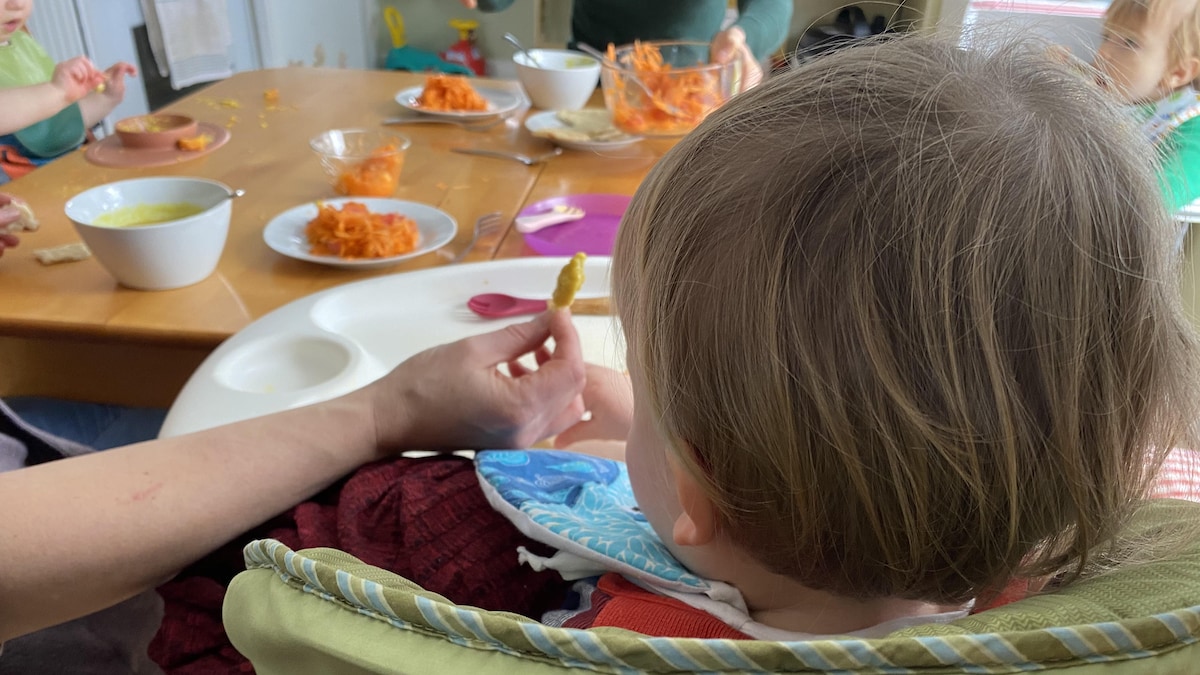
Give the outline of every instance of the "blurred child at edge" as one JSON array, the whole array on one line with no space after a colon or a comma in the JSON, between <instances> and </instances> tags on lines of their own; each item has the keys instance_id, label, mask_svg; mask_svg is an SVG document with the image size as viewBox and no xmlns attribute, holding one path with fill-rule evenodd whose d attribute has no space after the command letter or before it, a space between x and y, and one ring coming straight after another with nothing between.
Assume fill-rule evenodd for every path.
<instances>
[{"instance_id":1,"label":"blurred child at edge","mask_svg":"<svg viewBox=\"0 0 1200 675\"><path fill-rule=\"evenodd\" d=\"M1093 63L1102 75L1106 86L1123 100L1135 106L1145 135L1155 146L1160 156L1160 184L1170 210L1174 212L1200 198L1200 119L1200 96L1195 87L1200 71L1200 3L1195 0L1113 0L1105 15L1103 41Z\"/></svg>"},{"instance_id":2,"label":"blurred child at edge","mask_svg":"<svg viewBox=\"0 0 1200 675\"><path fill-rule=\"evenodd\" d=\"M0 183L17 178L82 144L88 130L111 112L123 99L125 92L124 76L136 74L136 67L120 61L101 72L85 57L77 57L56 66L44 50L24 28L33 8L33 0L0 0L0 135Z\"/></svg>"}]
</instances>

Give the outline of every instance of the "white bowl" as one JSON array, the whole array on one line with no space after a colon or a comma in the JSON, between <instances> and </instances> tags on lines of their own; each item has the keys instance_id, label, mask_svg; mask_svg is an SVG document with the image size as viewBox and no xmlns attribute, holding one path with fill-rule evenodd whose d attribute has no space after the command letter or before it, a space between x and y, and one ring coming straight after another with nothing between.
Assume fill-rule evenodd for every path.
<instances>
[{"instance_id":1,"label":"white bowl","mask_svg":"<svg viewBox=\"0 0 1200 675\"><path fill-rule=\"evenodd\" d=\"M133 179L101 185L78 194L66 203L65 211L80 236L104 268L122 285L139 290L166 290L195 284L206 278L215 270L225 244L231 216L231 188L221 183L200 178L178 177L158 177ZM200 213L180 219L145 226L119 227L96 225L96 220L103 214L127 207L180 202L191 203L203 209Z\"/></svg>"},{"instance_id":2,"label":"white bowl","mask_svg":"<svg viewBox=\"0 0 1200 675\"><path fill-rule=\"evenodd\" d=\"M572 110L582 108L587 103L597 87L600 73L600 63L593 58L580 52L564 50L531 49L530 53L536 61L536 66L521 52L517 52L513 57L519 79L533 106L545 110Z\"/></svg>"}]
</instances>

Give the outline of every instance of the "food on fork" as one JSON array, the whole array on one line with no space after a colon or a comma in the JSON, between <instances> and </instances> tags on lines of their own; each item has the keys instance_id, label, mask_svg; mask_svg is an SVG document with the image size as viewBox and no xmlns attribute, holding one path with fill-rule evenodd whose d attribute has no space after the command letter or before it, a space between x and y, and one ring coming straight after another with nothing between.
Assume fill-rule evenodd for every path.
<instances>
[{"instance_id":1,"label":"food on fork","mask_svg":"<svg viewBox=\"0 0 1200 675\"><path fill-rule=\"evenodd\" d=\"M464 75L431 74L427 77L423 91L416 101L418 107L431 111L444 112L483 112L489 110L489 103L472 86Z\"/></svg>"},{"instance_id":2,"label":"food on fork","mask_svg":"<svg viewBox=\"0 0 1200 675\"><path fill-rule=\"evenodd\" d=\"M347 168L340 173L334 187L338 193L351 196L367 196L386 197L392 195L397 188L403 164L403 156L399 153L396 145L389 143L374 150L368 158L357 164Z\"/></svg>"},{"instance_id":3,"label":"food on fork","mask_svg":"<svg viewBox=\"0 0 1200 675\"><path fill-rule=\"evenodd\" d=\"M346 202L340 210L334 206L318 202L318 215L306 224L305 232L313 255L331 255L346 259L360 259L383 258L406 254L415 250L419 240L419 230L414 220L400 214L371 212L364 204L357 202Z\"/></svg>"},{"instance_id":4,"label":"food on fork","mask_svg":"<svg viewBox=\"0 0 1200 675\"><path fill-rule=\"evenodd\" d=\"M548 305L548 309L555 310L569 307L572 303L577 292L582 286L585 279L584 271L585 253L577 252L568 262L559 273L555 289Z\"/></svg>"}]
</instances>

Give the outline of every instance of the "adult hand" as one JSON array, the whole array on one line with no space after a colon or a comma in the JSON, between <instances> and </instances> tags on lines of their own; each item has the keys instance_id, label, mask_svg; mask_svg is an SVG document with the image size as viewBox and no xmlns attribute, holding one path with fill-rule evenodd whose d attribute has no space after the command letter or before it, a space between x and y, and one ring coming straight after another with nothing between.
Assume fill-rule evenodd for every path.
<instances>
[{"instance_id":1,"label":"adult hand","mask_svg":"<svg viewBox=\"0 0 1200 675\"><path fill-rule=\"evenodd\" d=\"M477 6L477 0L460 0L461 4L465 7L469 9L475 9Z\"/></svg>"},{"instance_id":2,"label":"adult hand","mask_svg":"<svg viewBox=\"0 0 1200 675\"><path fill-rule=\"evenodd\" d=\"M719 32L713 39L710 46L713 62L726 63L736 60L740 61L742 66L741 81L739 91L744 91L758 85L763 80L763 70L747 44L744 30L737 26L733 26L726 30Z\"/></svg>"},{"instance_id":3,"label":"adult hand","mask_svg":"<svg viewBox=\"0 0 1200 675\"><path fill-rule=\"evenodd\" d=\"M105 87L102 94L116 102L123 100L126 91L125 80L125 76L137 76L137 70L135 66L125 62L118 62L104 71Z\"/></svg>"},{"instance_id":4,"label":"adult hand","mask_svg":"<svg viewBox=\"0 0 1200 675\"><path fill-rule=\"evenodd\" d=\"M74 103L91 92L104 81L105 75L95 67L93 63L86 56L79 56L55 65L51 79L51 83L62 92L66 104Z\"/></svg>"},{"instance_id":5,"label":"adult hand","mask_svg":"<svg viewBox=\"0 0 1200 675\"><path fill-rule=\"evenodd\" d=\"M407 360L386 377L369 386L364 392L370 397L377 443L381 452L409 449L521 448L558 433L578 421L584 410L581 396L586 380L578 336L566 310L545 313L531 321L430 349ZM540 366L533 372L515 363L518 359L532 353ZM502 374L497 367L508 363L511 375ZM552 353L546 343L552 337L556 343Z\"/></svg>"},{"instance_id":6,"label":"adult hand","mask_svg":"<svg viewBox=\"0 0 1200 675\"><path fill-rule=\"evenodd\" d=\"M579 422L555 437L555 448L565 448L582 441L599 440L613 440L622 441L628 436L632 423L634 407L632 385L628 375L611 369L591 364L586 364L587 381L582 394L584 408L591 414L588 420Z\"/></svg>"}]
</instances>

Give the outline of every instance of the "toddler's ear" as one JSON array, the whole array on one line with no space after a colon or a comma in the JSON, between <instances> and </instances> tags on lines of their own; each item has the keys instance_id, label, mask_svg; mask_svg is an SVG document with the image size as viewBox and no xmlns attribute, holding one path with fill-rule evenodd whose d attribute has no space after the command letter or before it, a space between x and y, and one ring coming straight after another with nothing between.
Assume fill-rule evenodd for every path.
<instances>
[{"instance_id":1,"label":"toddler's ear","mask_svg":"<svg viewBox=\"0 0 1200 675\"><path fill-rule=\"evenodd\" d=\"M1194 57L1189 57L1182 60L1169 70L1166 76L1166 88L1173 91L1190 83L1200 77L1200 58Z\"/></svg>"},{"instance_id":2,"label":"toddler's ear","mask_svg":"<svg viewBox=\"0 0 1200 675\"><path fill-rule=\"evenodd\" d=\"M716 537L718 526L718 515L716 507L701 485L691 473L672 457L669 461L678 502L680 506L680 512L676 519L673 530L673 539L676 544L682 546L701 546L711 543Z\"/></svg>"}]
</instances>

